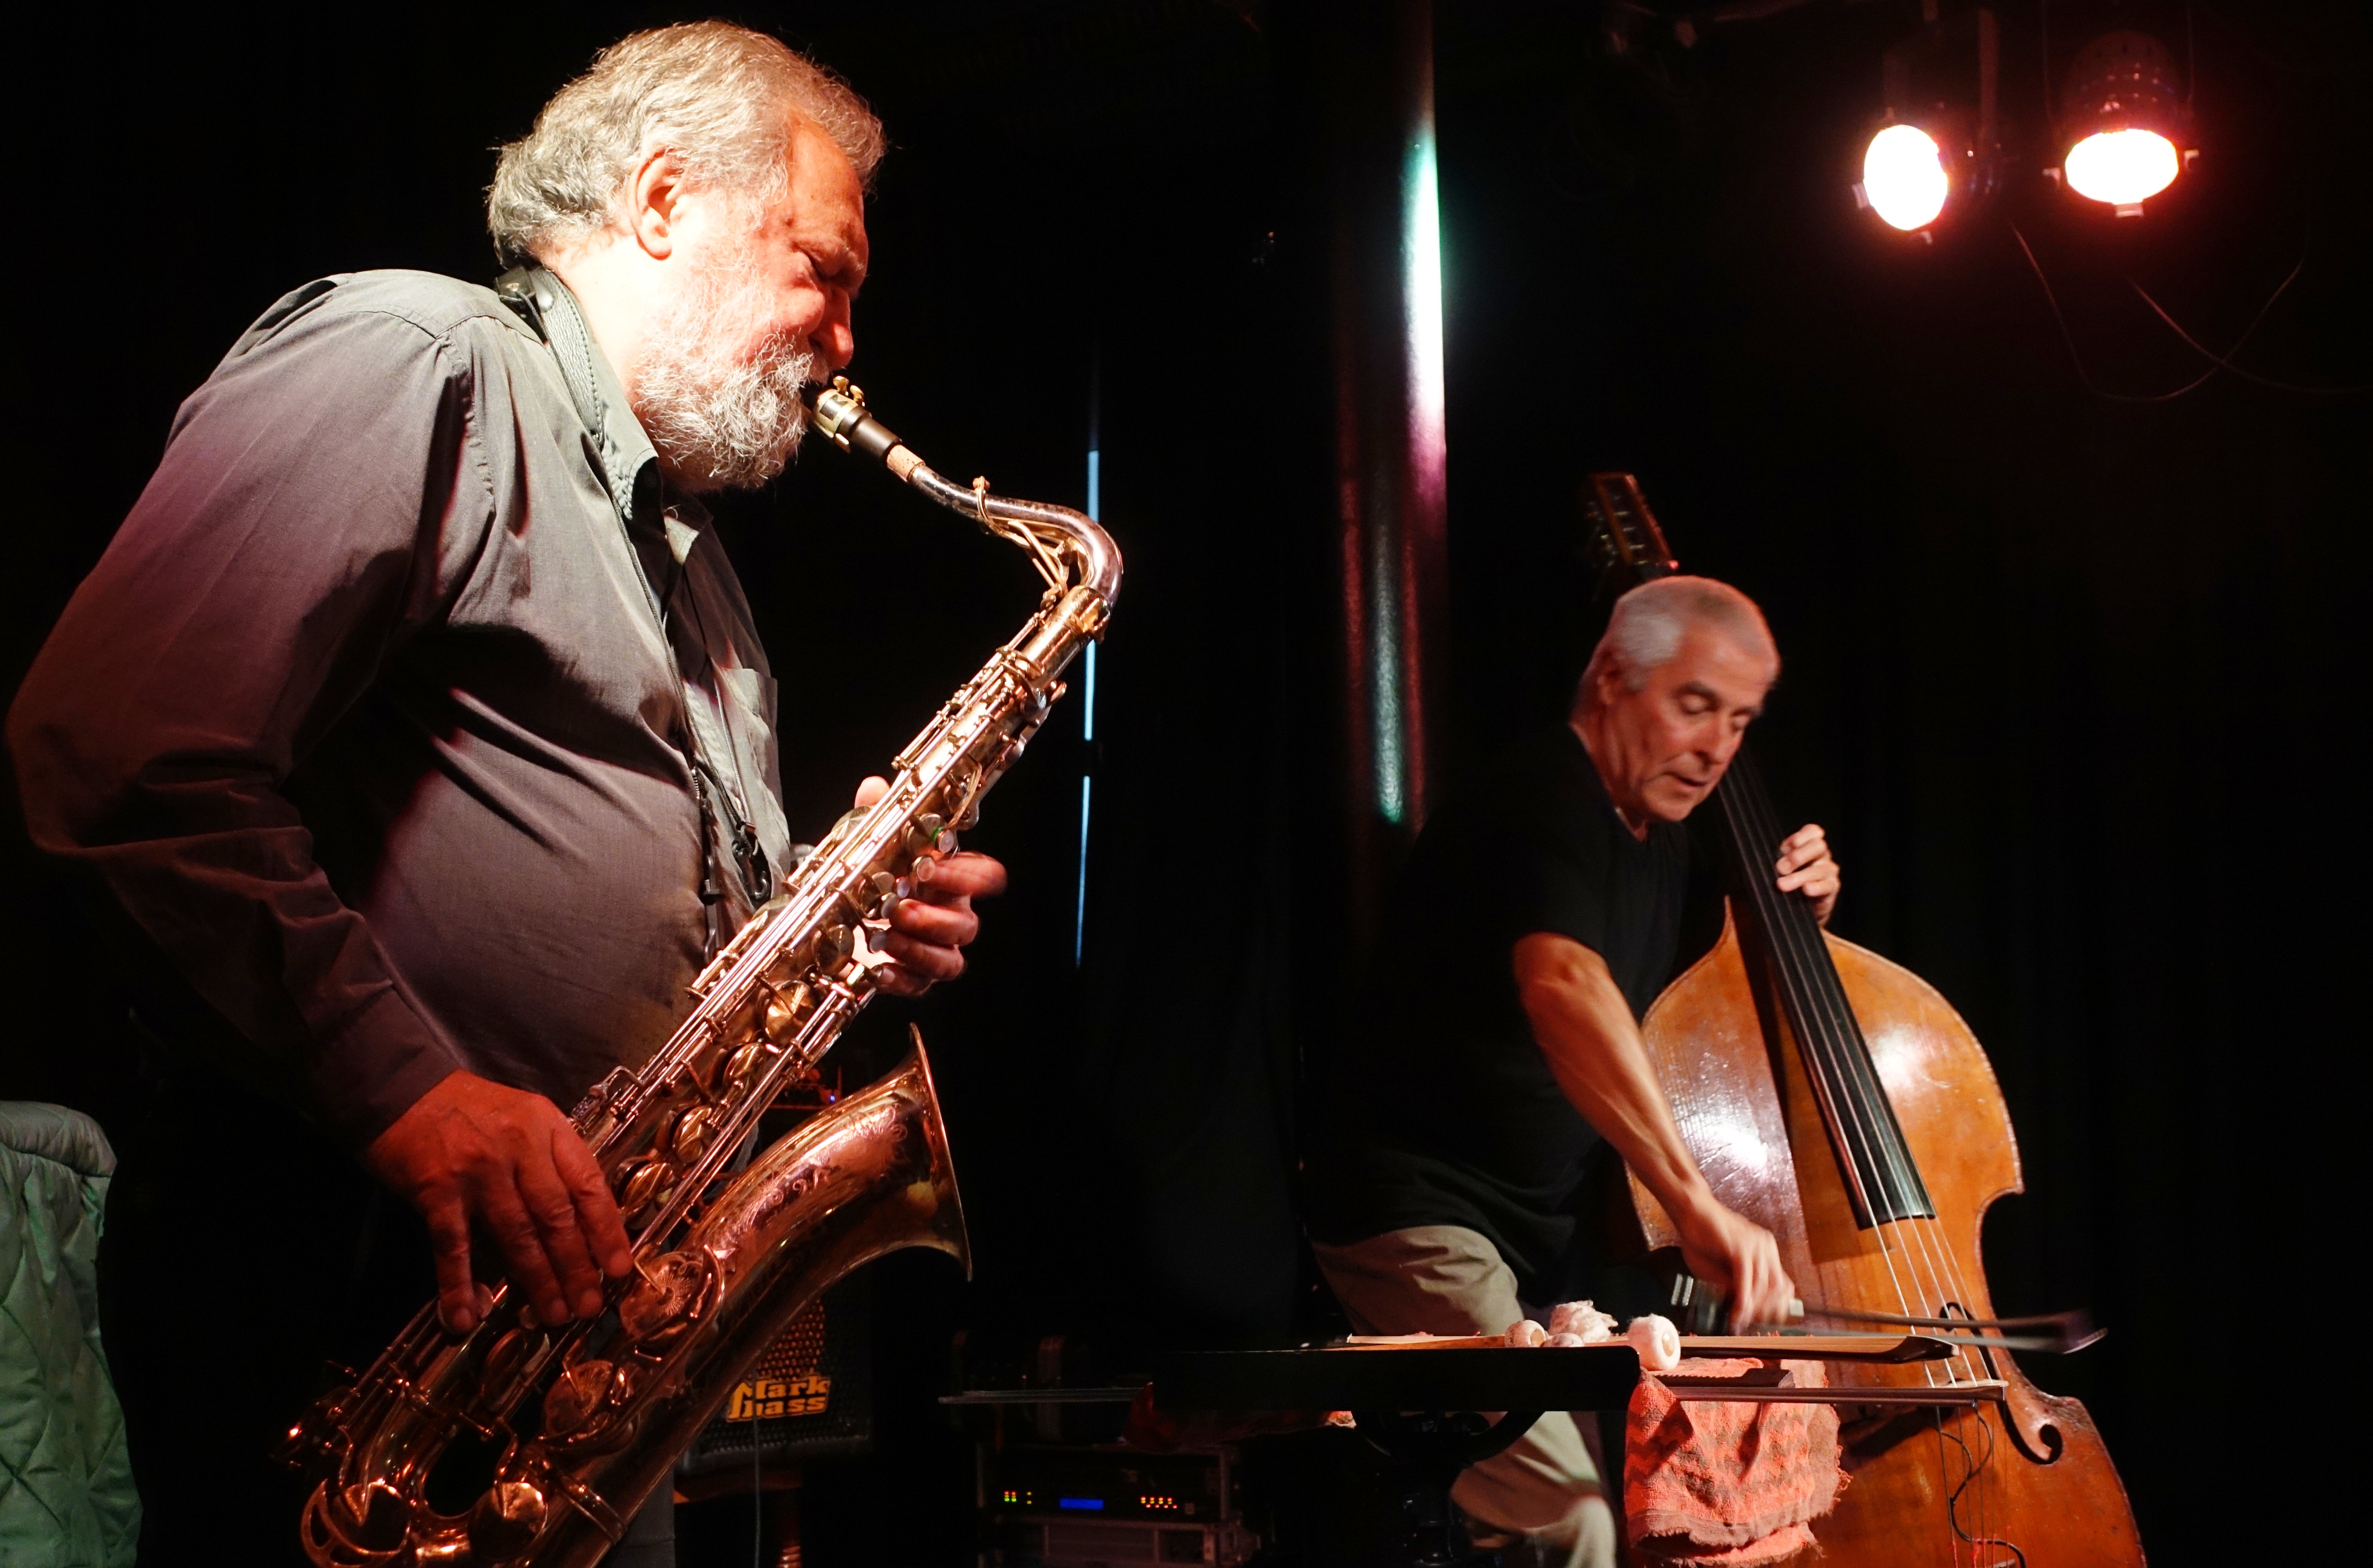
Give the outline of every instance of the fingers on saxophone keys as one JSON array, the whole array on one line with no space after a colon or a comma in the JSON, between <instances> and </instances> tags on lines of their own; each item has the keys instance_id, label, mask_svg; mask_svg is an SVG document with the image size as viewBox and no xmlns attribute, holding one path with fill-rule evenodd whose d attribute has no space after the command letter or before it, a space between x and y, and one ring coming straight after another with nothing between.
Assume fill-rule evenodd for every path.
<instances>
[{"instance_id":1,"label":"fingers on saxophone keys","mask_svg":"<svg viewBox=\"0 0 2373 1568\"><path fill-rule=\"evenodd\" d=\"M515 1191L488 1193L483 1211L484 1225L502 1253L508 1272L541 1322L560 1324L572 1316L535 1223Z\"/></svg>"},{"instance_id":2,"label":"fingers on saxophone keys","mask_svg":"<svg viewBox=\"0 0 2373 1568\"><path fill-rule=\"evenodd\" d=\"M909 999L919 996L929 989L929 982L921 980L895 964L886 964L872 971L874 985L887 994Z\"/></svg>"},{"instance_id":3,"label":"fingers on saxophone keys","mask_svg":"<svg viewBox=\"0 0 2373 1568\"><path fill-rule=\"evenodd\" d=\"M428 1207L423 1214L430 1234L438 1288L438 1318L450 1333L469 1333L486 1308L470 1271L470 1241L466 1217L458 1200Z\"/></svg>"},{"instance_id":4,"label":"fingers on saxophone keys","mask_svg":"<svg viewBox=\"0 0 2373 1568\"><path fill-rule=\"evenodd\" d=\"M567 1186L578 1226L599 1261L602 1273L612 1280L623 1279L633 1270L632 1253L617 1205L594 1157L572 1130L555 1138L555 1164L562 1182Z\"/></svg>"},{"instance_id":5,"label":"fingers on saxophone keys","mask_svg":"<svg viewBox=\"0 0 2373 1568\"><path fill-rule=\"evenodd\" d=\"M932 931L915 934L895 928L884 935L880 946L894 961L891 967L921 983L918 989L933 982L952 979L962 974L966 963L955 942L940 940ZM961 917L968 929L961 940L967 941L977 929L977 921L966 912ZM944 918L953 917L954 911L930 911Z\"/></svg>"},{"instance_id":6,"label":"fingers on saxophone keys","mask_svg":"<svg viewBox=\"0 0 2373 1568\"><path fill-rule=\"evenodd\" d=\"M978 934L980 921L964 898L943 902L937 899L918 897L900 901L892 907L888 917L891 929L883 945L895 956L905 958L896 942L901 936L919 943L953 949L971 942Z\"/></svg>"},{"instance_id":7,"label":"fingers on saxophone keys","mask_svg":"<svg viewBox=\"0 0 2373 1568\"><path fill-rule=\"evenodd\" d=\"M603 1304L601 1274L596 1266L572 1196L552 1173L523 1174L521 1191L562 1294L576 1316L587 1318L599 1315Z\"/></svg>"},{"instance_id":8,"label":"fingers on saxophone keys","mask_svg":"<svg viewBox=\"0 0 2373 1568\"><path fill-rule=\"evenodd\" d=\"M960 853L932 862L927 876L918 874L915 880L915 895L947 904L961 898L993 896L1006 890L1007 874L1002 863L991 857L976 853Z\"/></svg>"}]
</instances>

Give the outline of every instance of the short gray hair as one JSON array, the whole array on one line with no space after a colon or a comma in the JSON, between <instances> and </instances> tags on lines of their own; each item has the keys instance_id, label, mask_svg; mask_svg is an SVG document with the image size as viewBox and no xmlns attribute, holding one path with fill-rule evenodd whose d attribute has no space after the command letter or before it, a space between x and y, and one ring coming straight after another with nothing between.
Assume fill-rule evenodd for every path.
<instances>
[{"instance_id":1,"label":"short gray hair","mask_svg":"<svg viewBox=\"0 0 2373 1568\"><path fill-rule=\"evenodd\" d=\"M1677 575L1649 581L1627 591L1617 602L1605 632L1583 676L1576 700L1584 696L1603 669L1620 669L1628 690L1642 690L1650 673L1674 659L1690 628L1701 625L1731 637L1743 647L1767 653L1778 664L1776 646L1759 607L1746 594L1725 583L1709 578Z\"/></svg>"},{"instance_id":2,"label":"short gray hair","mask_svg":"<svg viewBox=\"0 0 2373 1568\"><path fill-rule=\"evenodd\" d=\"M657 146L671 147L696 182L766 198L778 193L784 175L788 111L814 125L836 144L862 182L868 182L885 148L881 125L863 100L845 82L768 35L717 20L676 25L633 34L599 53L590 70L560 89L540 112L528 137L503 146L487 201L488 226L498 254L507 261L549 254L613 223L621 189L642 158Z\"/></svg>"}]
</instances>

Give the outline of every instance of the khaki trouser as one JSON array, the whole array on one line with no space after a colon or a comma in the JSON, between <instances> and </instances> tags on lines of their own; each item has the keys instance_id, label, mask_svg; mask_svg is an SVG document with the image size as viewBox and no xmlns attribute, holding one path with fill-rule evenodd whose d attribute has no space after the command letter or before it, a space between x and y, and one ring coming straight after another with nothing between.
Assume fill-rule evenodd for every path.
<instances>
[{"instance_id":1,"label":"khaki trouser","mask_svg":"<svg viewBox=\"0 0 2373 1568\"><path fill-rule=\"evenodd\" d=\"M1526 1313L1517 1297L1515 1278L1488 1238L1464 1226L1429 1225L1391 1232L1342 1246L1314 1244L1315 1258L1356 1331L1362 1333L1459 1335L1502 1332ZM1572 1568L1612 1568L1616 1561L1614 1518L1594 1457L1595 1418L1545 1411L1528 1433L1505 1450L1466 1469L1452 1489L1453 1502L1485 1532L1526 1539L1546 1561Z\"/></svg>"}]
</instances>

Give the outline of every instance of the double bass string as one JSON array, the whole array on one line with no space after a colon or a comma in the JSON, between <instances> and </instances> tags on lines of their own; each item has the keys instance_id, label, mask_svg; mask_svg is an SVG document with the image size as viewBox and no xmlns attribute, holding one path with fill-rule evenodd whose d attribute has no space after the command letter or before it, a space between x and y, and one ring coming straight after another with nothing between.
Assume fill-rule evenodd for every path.
<instances>
[{"instance_id":1,"label":"double bass string","mask_svg":"<svg viewBox=\"0 0 2373 1568\"><path fill-rule=\"evenodd\" d=\"M1768 828L1768 812L1760 812L1753 774L1736 769L1723 792L1725 813L1747 870L1747 890L1774 946L1774 967L1788 1000L1800 1047L1808 1054L1807 1069L1827 1080L1821 1082L1822 1096L1833 1108L1840 1134L1860 1144L1864 1163L1875 1166L1873 1141L1857 1106L1839 1094L1833 1065L1827 1060L1831 1043L1821 1036L1819 1015L1804 992L1806 977L1803 972L1800 934L1791 929L1786 910L1760 868L1769 847L1778 842ZM1908 1311L1910 1305L1882 1239L1881 1258L1899 1302ZM1860 1188L1862 1176L1850 1149L1845 1161L1849 1176ZM1864 1193L1864 1205L1871 1205L1871 1195Z\"/></svg>"},{"instance_id":2,"label":"double bass string","mask_svg":"<svg viewBox=\"0 0 2373 1568\"><path fill-rule=\"evenodd\" d=\"M1724 809L1747 870L1747 888L1774 948L1774 969L1790 1001L1789 1012L1822 1097L1835 1114L1839 1134L1859 1147L1861 1161L1855 1161L1853 1149L1845 1150L1847 1174L1859 1190L1864 1186L1862 1167L1877 1169L1878 1143L1864 1121L1863 1106L1846 1093L1823 1012L1806 992L1813 975L1806 958L1804 932L1791 916L1804 913L1791 907L1771 884L1764 864L1779 840L1771 824L1769 808L1750 763L1745 769L1736 766L1723 791ZM1876 1212L1876 1194L1862 1191L1864 1205ZM1899 1300L1909 1312L1900 1279L1894 1281ZM1893 1260L1886 1260L1893 1281Z\"/></svg>"},{"instance_id":3,"label":"double bass string","mask_svg":"<svg viewBox=\"0 0 2373 1568\"><path fill-rule=\"evenodd\" d=\"M1750 760L1745 769L1734 769L1739 798L1736 812L1727 812L1740 847L1750 848L1748 883L1774 946L1775 966L1794 1004L1800 1041L1823 1059L1807 1067L1829 1071L1829 1097L1837 1107L1841 1131L1851 1117L1851 1136L1874 1154L1882 1151L1899 1193L1925 1190L1890 1108L1864 1098L1886 1094L1865 1047L1856 1052L1858 1027L1818 929L1802 902L1777 892L1762 869L1782 840L1768 796ZM1985 1435L1983 1458L1954 1429L1964 1418L1939 1410L1935 1418L1940 1478L1946 1484L1952 1553L1958 1562L1962 1547L1998 1543L2025 1562L2016 1546L1994 1536L1990 1527L1993 1433L1981 1411L1968 1412ZM1933 1213L1879 1222L1881 1255L1900 1300L1904 1293L1886 1237L1895 1230L1913 1276L1930 1299L1922 1304L1927 1311L1941 1314L1955 1306L1971 1315L1951 1247L1938 1233ZM1921 1371L1933 1387L1942 1369L1948 1382L1977 1378L1982 1371L1969 1349L1949 1357L1946 1370L1926 1365ZM1962 1498L1974 1488L1975 1532L1963 1528L1959 1511ZM1964 1473L1957 1485L1951 1481L1947 1441L1961 1451ZM1876 1195L1864 1195L1876 1211Z\"/></svg>"},{"instance_id":4,"label":"double bass string","mask_svg":"<svg viewBox=\"0 0 2373 1568\"><path fill-rule=\"evenodd\" d=\"M1869 1150L1890 1131L1896 1136L1887 1153L1895 1175L1902 1175L1896 1160L1910 1161L1909 1150L1880 1107L1862 1098L1865 1087L1881 1094L1874 1063L1863 1057L1871 1072L1850 1082L1840 1071L1855 1045L1851 1010L1828 958L1825 941L1800 900L1791 900L1772 887L1762 868L1782 839L1767 795L1755 788L1760 780L1750 776L1743 790L1739 842L1759 852L1749 857L1749 884L1774 945L1775 965L1796 1008L1794 1020L1802 1047L1818 1059L1806 1062L1808 1071L1830 1072L1829 1092L1841 1130ZM1968 1444L1946 1425L1961 1418L1940 1411L1935 1416L1937 1474L1947 1503L1948 1549L1956 1563L1962 1560L1962 1544L1975 1540L1961 1527L1958 1510L1963 1496L1975 1487L1976 1539L1986 1539L1991 1490ZM1951 1274L1949 1248L1940 1271L1934 1238L1915 1223L1890 1238L1900 1222L1876 1222L1882 1260L1900 1304L1904 1287L1888 1253L1902 1245L1905 1263L1922 1287L1923 1311L1945 1311L1944 1276ZM1958 1483L1953 1477L1948 1441L1960 1449L1966 1462ZM1935 1387L1940 1369L1923 1366L1923 1380Z\"/></svg>"},{"instance_id":5,"label":"double bass string","mask_svg":"<svg viewBox=\"0 0 2373 1568\"><path fill-rule=\"evenodd\" d=\"M1879 1144L1900 1192L1925 1191L1889 1108L1865 1097L1885 1094L1865 1047L1858 1049L1857 1027L1818 929L1800 899L1791 899L1757 879L1771 914L1767 923L1786 945L1802 989L1818 1000L1806 1033L1820 1035L1819 1047L1831 1067L1843 1070L1831 1093L1852 1111L1864 1144ZM1880 1223L1881 1233L1900 1224L1908 1229L1906 1260L1918 1272L1923 1263L1932 1277L1923 1286L1958 1285L1947 1247L1939 1258L1935 1240L1911 1216ZM1759 789L1760 775L1751 775L1746 805L1756 816L1757 838L1773 855L1781 839L1767 793Z\"/></svg>"},{"instance_id":6,"label":"double bass string","mask_svg":"<svg viewBox=\"0 0 2373 1568\"><path fill-rule=\"evenodd\" d=\"M1763 861L1775 852L1781 837L1768 799L1750 763L1741 781L1740 842L1753 848L1756 874L1749 879L1759 908L1774 941L1776 965L1797 1005L1800 1039L1822 1059L1807 1066L1830 1074L1829 1099L1837 1106L1841 1127L1871 1153L1874 1169L1883 1156L1900 1194L1923 1188L1891 1114L1864 1096L1884 1094L1865 1050L1856 1052L1852 1015L1819 932L1801 901L1779 894L1762 873ZM1935 1241L1919 1223L1890 1220L1877 1222L1883 1260L1900 1302L1905 1293L1889 1254L1888 1233L1904 1226L1896 1237L1908 1266L1928 1309L1942 1310L1955 1273L1947 1247L1940 1260ZM1922 1367L1924 1381L1958 1381L1975 1370ZM1852 1072L1857 1055L1864 1072ZM1953 1360L1958 1364L1969 1352L1958 1351ZM1876 1211L1877 1195L1864 1195Z\"/></svg>"},{"instance_id":7,"label":"double bass string","mask_svg":"<svg viewBox=\"0 0 2373 1568\"><path fill-rule=\"evenodd\" d=\"M1833 1064L1826 1060L1832 1043L1822 1036L1822 1021L1806 993L1801 933L1791 929L1787 909L1762 869L1769 848L1778 842L1768 831L1768 804L1761 800L1751 766L1734 769L1719 792L1735 847L1740 851L1747 891L1774 947L1772 965L1786 996L1800 1047L1809 1056L1825 1059L1806 1061L1807 1070L1827 1078L1820 1085L1823 1098L1834 1106L1839 1133L1860 1143L1865 1163L1876 1168L1875 1147L1858 1106L1840 1093ZM1900 1305L1908 1313L1911 1305L1882 1235L1881 1258ZM1845 1162L1850 1177L1860 1187L1861 1176L1850 1150ZM1933 1383L1934 1374L1923 1367L1923 1375ZM1864 1194L1865 1206L1872 1205L1872 1196Z\"/></svg>"},{"instance_id":8,"label":"double bass string","mask_svg":"<svg viewBox=\"0 0 2373 1568\"><path fill-rule=\"evenodd\" d=\"M1882 1196L1889 1211L1898 1193L1873 1192L1864 1178L1892 1177L1896 1188L1908 1188L1898 1139L1891 1145L1880 1113L1867 1099L1865 1087L1853 1071L1835 1001L1819 983L1822 976L1820 937L1799 901L1789 900L1770 884L1764 865L1781 840L1750 757L1741 757L1748 766L1737 770L1741 843L1755 862L1749 886L1774 945L1774 961L1791 999L1802 1044L1818 1058L1807 1065L1818 1071L1823 1096L1835 1113L1841 1135L1849 1133L1863 1155L1849 1173L1875 1224L1881 1221Z\"/></svg>"},{"instance_id":9,"label":"double bass string","mask_svg":"<svg viewBox=\"0 0 2373 1568\"><path fill-rule=\"evenodd\" d=\"M1899 1127L1888 1128L1880 1107L1864 1099L1865 1087L1883 1093L1872 1062L1868 1079L1843 1071L1853 1047L1852 1013L1827 954L1825 941L1801 900L1792 900L1772 886L1768 867L1782 839L1769 800L1750 765L1747 770L1733 769L1739 800L1729 815L1748 872L1746 880L1773 946L1774 967L1786 990L1807 1071L1828 1075L1827 1097L1834 1107L1840 1132L1861 1145L1875 1174L1887 1132L1897 1134L1884 1153L1897 1191L1864 1194L1877 1233L1881 1261L1901 1305L1905 1287L1890 1254L1900 1246L1921 1295L1921 1315L1946 1310L1932 1239L1915 1223L1897 1232L1900 1223L1878 1218L1900 1206L1893 1199L1912 1185L1902 1180L1900 1162L1911 1158ZM1957 1509L1974 1483L1980 1536L1984 1536L1989 1488L1972 1461L1956 1483L1946 1444L1953 1441L1970 1460L1970 1445L1948 1430L1945 1411L1935 1418L1939 1487L1947 1499L1948 1548L1956 1563L1961 1561L1964 1538ZM1933 1387L1939 1382L1940 1368L1922 1366L1922 1378ZM1960 1380L1958 1373L1944 1371L1946 1382Z\"/></svg>"},{"instance_id":10,"label":"double bass string","mask_svg":"<svg viewBox=\"0 0 2373 1568\"><path fill-rule=\"evenodd\" d=\"M1891 1186L1889 1210L1898 1210L1911 1198L1933 1208L1876 1073L1819 930L1801 898L1783 895L1767 883L1760 887L1775 925L1800 970L1802 986L1818 1002L1815 1021L1824 1033L1821 1044L1840 1086L1851 1092L1858 1111L1867 1115L1871 1128L1868 1140L1884 1161L1883 1176ZM1774 855L1782 839L1768 794L1750 756L1748 760L1748 806L1755 814L1763 855ZM1899 1213L1873 1214L1876 1223L1909 1216Z\"/></svg>"}]
</instances>

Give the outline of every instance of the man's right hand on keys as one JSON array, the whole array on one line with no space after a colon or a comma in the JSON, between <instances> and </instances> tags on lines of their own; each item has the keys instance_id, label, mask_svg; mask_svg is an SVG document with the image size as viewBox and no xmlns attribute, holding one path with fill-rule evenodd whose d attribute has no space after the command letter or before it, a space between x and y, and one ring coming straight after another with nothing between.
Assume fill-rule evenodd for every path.
<instances>
[{"instance_id":1,"label":"man's right hand on keys","mask_svg":"<svg viewBox=\"0 0 2373 1568\"><path fill-rule=\"evenodd\" d=\"M473 1225L498 1246L508 1272L541 1322L554 1323L597 1315L603 1305L602 1280L624 1278L632 1269L631 1251L620 1214L594 1158L567 1117L544 1095L509 1088L464 1071L443 1079L366 1148L362 1159L369 1171L423 1214L434 1250L439 1318L450 1332L465 1333L478 1322L482 1294L470 1269Z\"/></svg>"}]
</instances>

